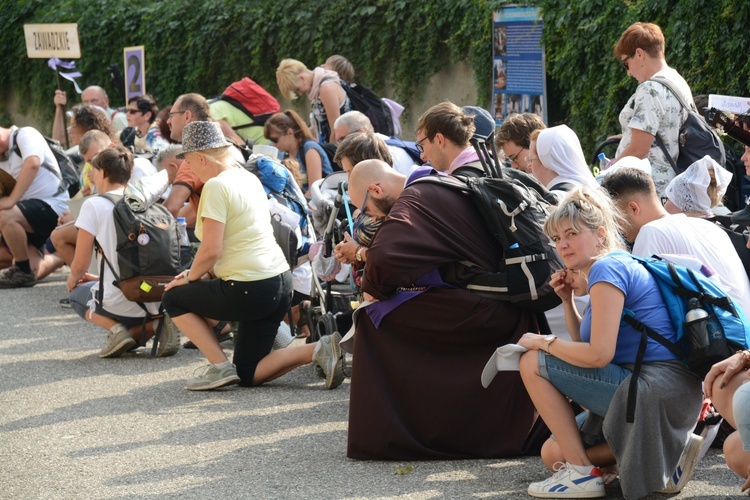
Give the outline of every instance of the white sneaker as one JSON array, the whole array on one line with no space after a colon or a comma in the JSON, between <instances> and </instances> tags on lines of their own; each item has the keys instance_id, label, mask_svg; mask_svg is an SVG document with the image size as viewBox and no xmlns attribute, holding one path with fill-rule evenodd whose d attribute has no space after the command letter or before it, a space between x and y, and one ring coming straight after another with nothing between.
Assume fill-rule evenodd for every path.
<instances>
[{"instance_id":1,"label":"white sneaker","mask_svg":"<svg viewBox=\"0 0 750 500\"><path fill-rule=\"evenodd\" d=\"M692 475L702 447L703 438L691 432L686 446L681 455L677 466L664 489L658 491L658 493L672 494L679 493L684 487L690 479Z\"/></svg>"},{"instance_id":2,"label":"white sneaker","mask_svg":"<svg viewBox=\"0 0 750 500\"><path fill-rule=\"evenodd\" d=\"M527 491L530 496L541 498L593 498L604 497L606 494L601 470L597 467L592 466L587 474L580 473L575 467L568 463L563 463L551 477L543 481L530 484Z\"/></svg>"}]
</instances>

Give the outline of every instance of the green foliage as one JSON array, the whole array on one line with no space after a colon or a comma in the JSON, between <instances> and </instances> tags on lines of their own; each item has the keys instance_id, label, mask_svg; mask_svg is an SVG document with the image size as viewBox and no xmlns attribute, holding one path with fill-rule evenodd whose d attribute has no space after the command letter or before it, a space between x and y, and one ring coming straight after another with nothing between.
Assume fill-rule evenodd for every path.
<instances>
[{"instance_id":1,"label":"green foliage","mask_svg":"<svg viewBox=\"0 0 750 500\"><path fill-rule=\"evenodd\" d=\"M361 82L404 103L421 92L432 77L447 64L465 60L473 67L480 105L489 106L491 74L491 12L509 1L498 0L337 0L272 2L267 0L132 0L123 3L112 0L0 0L1 42L0 91L16 91L25 110L34 109L51 118L51 100L56 81L44 60L26 58L21 26L26 23L78 22L83 57L76 63L84 75L82 85L101 84L108 90L114 103L121 104L110 84L108 67L115 62L122 67L122 47L144 44L146 52L147 90L163 105L185 92L199 92L207 96L218 95L228 83L248 74L276 95L275 70L280 60L291 56L314 68L335 52L351 59ZM613 55L613 47L623 30L634 21L645 20L661 25L667 40L667 62L684 76L695 93L749 95L750 37L743 36L750 23L750 3L743 0L539 0L514 2L539 5L543 12L550 116L553 123L566 123L579 133L585 151L591 152L606 136L620 132L618 113L638 84L625 74ZM7 117L7 110L0 104L0 116ZM72 94L72 86L64 81L65 88Z\"/></svg>"},{"instance_id":2,"label":"green foliage","mask_svg":"<svg viewBox=\"0 0 750 500\"><path fill-rule=\"evenodd\" d=\"M545 21L543 39L546 48L547 72L562 95L549 97L553 102L559 99L562 105L562 115L559 120L567 124L578 133L585 151L590 153L606 136L620 132L618 114L639 83L627 75L613 55L613 49L622 32L633 22L646 21L658 24L664 32L666 40L666 58L669 65L679 71L690 85L694 94L722 94L744 96L750 95L750 84L747 77L750 71L750 38L744 35L750 20L750 3L740 0L538 0Z\"/></svg>"},{"instance_id":3,"label":"green foliage","mask_svg":"<svg viewBox=\"0 0 750 500\"><path fill-rule=\"evenodd\" d=\"M107 90L113 103L122 104L110 83L109 66L116 63L122 67L122 48L144 44L146 53L147 91L163 104L171 102L183 92L198 92L207 96L218 95L227 84L247 74L276 95L275 69L282 58L298 58L311 68L323 63L328 56L337 53L349 57L357 72L357 79L379 93L406 102L426 85L431 77L448 63L467 60L472 66L483 89L482 104L488 104L491 63L491 11L487 0L366 0L359 2L340 0L271 2L267 0L172 0L168 2L137 0L122 2L107 0L0 0L0 20L7 28L0 33L4 50L0 56L3 69L0 90L19 92L23 105L51 116L51 97L56 86L55 78L43 60L26 58L22 32L23 23L77 22L82 53L76 67L83 73L82 86L100 84ZM65 88L71 95L73 86L64 81Z\"/></svg>"}]
</instances>

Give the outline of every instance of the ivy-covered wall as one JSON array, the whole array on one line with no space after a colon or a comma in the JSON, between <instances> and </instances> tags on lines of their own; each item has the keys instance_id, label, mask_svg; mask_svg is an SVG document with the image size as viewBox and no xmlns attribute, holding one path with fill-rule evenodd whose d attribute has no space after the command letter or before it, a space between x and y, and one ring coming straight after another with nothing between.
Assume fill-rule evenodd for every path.
<instances>
[{"instance_id":1,"label":"ivy-covered wall","mask_svg":"<svg viewBox=\"0 0 750 500\"><path fill-rule=\"evenodd\" d=\"M27 59L21 26L26 23L77 22L83 56L78 62L84 85L101 84L113 95L107 68L114 63L122 64L122 47L137 45L146 46L147 89L161 103L169 103L182 92L197 91L209 96L219 94L226 84L247 74L262 83L270 92L277 93L274 72L279 61L287 56L299 59L311 67L323 62L326 57L337 52L351 59L357 71L357 79L380 93L404 102L422 94L431 77L445 66L458 61L469 61L475 77L465 85L476 86L479 104L489 106L491 71L491 13L503 0L168 0L0 0L0 94L15 90L24 112L34 111L51 116L55 77L44 61ZM638 83L627 76L611 53L614 45L624 28L638 20L659 23L667 38L667 62L683 74L695 92L750 96L750 35L750 3L745 0L537 0L531 3L539 6L543 13L551 122L566 123L578 132L587 153L609 134L620 132L616 116ZM7 123L7 102L0 102L0 120Z\"/></svg>"},{"instance_id":2,"label":"ivy-covered wall","mask_svg":"<svg viewBox=\"0 0 750 500\"><path fill-rule=\"evenodd\" d=\"M491 9L487 0L433 0L429 1L379 0L352 1L348 0L169 0L129 0L0 0L0 25L13 28L0 30L1 87L12 83L26 105L51 110L51 96L56 85L54 76L43 60L31 60L26 57L22 25L30 23L77 22L83 57L77 63L84 76L83 85L100 84L112 95L108 67L114 63L122 64L122 47L144 44L146 52L147 91L162 103L172 102L180 93L194 91L210 96L219 94L228 83L248 74L276 95L275 69L281 59L289 57L299 59L312 68L337 52L351 60L357 72L357 79L381 94L406 102L428 82L431 77L450 62L469 61L475 71L477 81L490 82L490 51ZM489 100L489 89L483 97L485 105Z\"/></svg>"}]
</instances>

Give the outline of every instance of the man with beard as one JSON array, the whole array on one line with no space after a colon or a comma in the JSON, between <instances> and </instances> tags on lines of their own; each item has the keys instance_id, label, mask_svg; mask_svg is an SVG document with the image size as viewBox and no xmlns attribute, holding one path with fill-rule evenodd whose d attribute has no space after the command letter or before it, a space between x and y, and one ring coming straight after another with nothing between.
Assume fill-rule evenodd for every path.
<instances>
[{"instance_id":1,"label":"man with beard","mask_svg":"<svg viewBox=\"0 0 750 500\"><path fill-rule=\"evenodd\" d=\"M512 305L478 296L464 289L475 274L461 262L471 261L486 269L496 269L503 250L491 239L470 196L429 182L409 184L423 175L444 175L424 166L414 171L408 179L380 160L369 160L358 163L349 176L349 192L353 203L371 217L384 219L369 251L362 289L372 304L359 311L355 323L354 357L349 418L348 457L358 459L401 460L483 458L517 455L525 451L534 418L534 409L517 372L502 372L487 391L480 386L482 368L498 346L516 341L527 331L539 331L531 314Z\"/></svg>"}]
</instances>

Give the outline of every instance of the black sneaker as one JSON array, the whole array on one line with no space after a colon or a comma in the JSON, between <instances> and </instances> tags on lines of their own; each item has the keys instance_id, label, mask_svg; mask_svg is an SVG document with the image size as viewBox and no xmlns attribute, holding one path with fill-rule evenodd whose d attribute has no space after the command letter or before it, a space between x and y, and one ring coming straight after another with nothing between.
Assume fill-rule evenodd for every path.
<instances>
[{"instance_id":1,"label":"black sneaker","mask_svg":"<svg viewBox=\"0 0 750 500\"><path fill-rule=\"evenodd\" d=\"M5 269L0 272L0 289L6 289L24 287L31 287L35 285L37 281L36 276L32 273L27 273L22 271L15 265Z\"/></svg>"}]
</instances>

